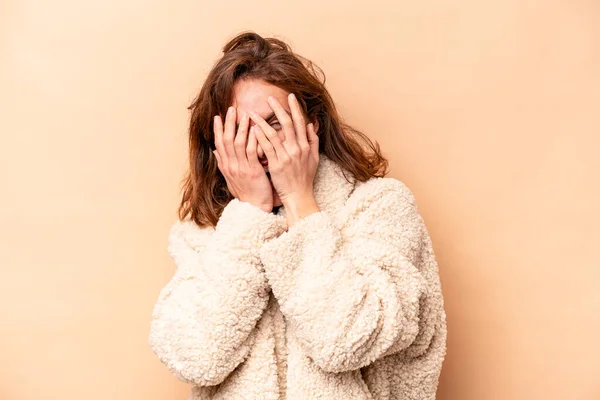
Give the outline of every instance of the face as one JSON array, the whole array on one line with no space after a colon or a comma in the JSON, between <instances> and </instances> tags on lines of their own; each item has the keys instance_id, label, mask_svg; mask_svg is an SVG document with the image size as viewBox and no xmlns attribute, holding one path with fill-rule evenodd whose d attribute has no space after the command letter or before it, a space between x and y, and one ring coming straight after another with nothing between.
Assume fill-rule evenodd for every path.
<instances>
[{"instance_id":1,"label":"face","mask_svg":"<svg viewBox=\"0 0 600 400\"><path fill-rule=\"evenodd\" d=\"M240 80L233 86L233 105L237 110L237 121L241 120L242 116L249 111L253 111L259 115L277 131L282 142L285 141L285 135L280 124L269 105L267 101L269 96L274 96L289 114L291 113L287 98L289 92L260 80ZM272 184L274 206L281 206L282 203ZM267 159L264 151L258 143L257 150L259 160ZM254 125L254 121L250 120L250 126Z\"/></svg>"}]
</instances>

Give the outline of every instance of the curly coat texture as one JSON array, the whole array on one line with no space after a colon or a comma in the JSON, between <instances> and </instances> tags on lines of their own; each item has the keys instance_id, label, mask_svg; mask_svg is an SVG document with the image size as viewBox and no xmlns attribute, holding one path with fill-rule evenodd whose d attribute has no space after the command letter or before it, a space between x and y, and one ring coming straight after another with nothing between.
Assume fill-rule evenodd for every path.
<instances>
[{"instance_id":1,"label":"curly coat texture","mask_svg":"<svg viewBox=\"0 0 600 400\"><path fill-rule=\"evenodd\" d=\"M427 400L434 399L446 347L446 319L437 265L430 239L411 192L403 183L393 178L373 178L366 182L347 181L342 174L342 168L322 154L314 184L314 194L321 211L304 218L288 229L284 206L276 213L267 213L250 204L234 199L225 207L216 227L199 228L193 221L178 221L171 229L168 249L177 266L174 276L160 293L152 315L150 345L159 358L177 378L193 385L189 400L239 399L290 400Z\"/></svg>"}]
</instances>

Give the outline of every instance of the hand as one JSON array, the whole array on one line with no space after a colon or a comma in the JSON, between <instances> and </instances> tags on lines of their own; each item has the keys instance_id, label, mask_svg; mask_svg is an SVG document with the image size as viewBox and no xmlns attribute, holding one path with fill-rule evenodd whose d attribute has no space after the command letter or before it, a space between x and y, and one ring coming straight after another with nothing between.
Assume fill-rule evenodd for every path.
<instances>
[{"instance_id":1,"label":"hand","mask_svg":"<svg viewBox=\"0 0 600 400\"><path fill-rule=\"evenodd\" d=\"M250 118L255 122L254 131L259 142L267 157L272 183L286 209L288 204L302 203L314 198L313 189L313 184L319 160L319 144L313 123L306 125L301 108L295 96L291 93L288 98L291 111L291 117L274 97L269 97L268 102L279 121L285 134L285 141L282 142L276 130L257 114L250 111Z\"/></svg>"},{"instance_id":2,"label":"hand","mask_svg":"<svg viewBox=\"0 0 600 400\"><path fill-rule=\"evenodd\" d=\"M257 149L257 139L255 133L248 134L249 117L245 114L239 123L237 134L235 132L237 113L234 107L228 107L224 128L220 116L215 116L213 124L216 150L213 152L217 159L219 169L226 179L227 186L232 195L241 201L251 203L266 212L271 212L273 208L273 189L264 169L258 160Z\"/></svg>"}]
</instances>

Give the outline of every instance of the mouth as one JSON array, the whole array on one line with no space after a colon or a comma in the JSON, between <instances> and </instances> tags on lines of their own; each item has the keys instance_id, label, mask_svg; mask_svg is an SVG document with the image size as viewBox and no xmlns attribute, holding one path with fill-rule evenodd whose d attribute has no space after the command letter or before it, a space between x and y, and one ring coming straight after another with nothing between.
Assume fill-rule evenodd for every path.
<instances>
[{"instance_id":1,"label":"mouth","mask_svg":"<svg viewBox=\"0 0 600 400\"><path fill-rule=\"evenodd\" d=\"M263 166L264 170L270 178L270 176L268 166L268 160L264 159L266 160L260 160L260 164Z\"/></svg>"}]
</instances>

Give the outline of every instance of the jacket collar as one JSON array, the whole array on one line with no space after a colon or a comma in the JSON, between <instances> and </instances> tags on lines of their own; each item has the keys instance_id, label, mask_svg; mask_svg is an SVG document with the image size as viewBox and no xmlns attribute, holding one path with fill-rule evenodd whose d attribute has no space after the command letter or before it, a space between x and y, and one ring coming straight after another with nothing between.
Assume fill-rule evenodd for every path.
<instances>
[{"instance_id":1,"label":"jacket collar","mask_svg":"<svg viewBox=\"0 0 600 400\"><path fill-rule=\"evenodd\" d=\"M354 189L356 181L354 177L348 171L346 174L350 182L347 181L343 174L344 170L341 166L322 153L319 153L319 162L313 184L313 191L315 198L320 210L331 214L342 207ZM277 216L285 217L285 207L281 207L277 212Z\"/></svg>"}]
</instances>

